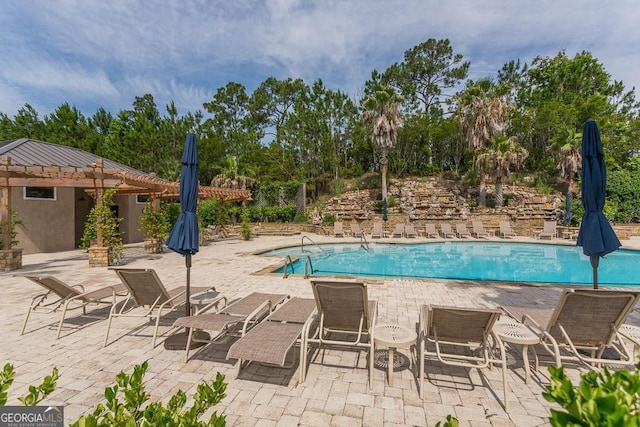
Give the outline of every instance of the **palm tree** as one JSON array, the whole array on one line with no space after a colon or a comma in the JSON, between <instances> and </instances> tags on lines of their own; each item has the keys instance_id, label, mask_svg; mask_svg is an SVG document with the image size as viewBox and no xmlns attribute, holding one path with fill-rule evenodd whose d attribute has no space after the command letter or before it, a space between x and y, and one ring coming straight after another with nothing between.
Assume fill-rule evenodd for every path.
<instances>
[{"instance_id":1,"label":"palm tree","mask_svg":"<svg viewBox=\"0 0 640 427\"><path fill-rule=\"evenodd\" d=\"M529 152L515 142L515 137L507 137L502 134L498 134L492 139L489 145L480 149L476 161L477 166L483 173L490 170L491 176L496 179L495 188L495 203L496 207L503 207L503 186L502 179L509 177L512 167L518 168L521 167Z\"/></svg>"},{"instance_id":2,"label":"palm tree","mask_svg":"<svg viewBox=\"0 0 640 427\"><path fill-rule=\"evenodd\" d=\"M469 150L474 153L486 146L496 135L505 131L508 124L508 113L511 108L511 104L503 99L502 94L505 88L495 85L490 79L484 79L470 83L465 90L456 96L457 109L456 113L459 121L465 133ZM486 206L486 174L484 170L480 170L480 179L478 204L481 208Z\"/></svg>"},{"instance_id":3,"label":"palm tree","mask_svg":"<svg viewBox=\"0 0 640 427\"><path fill-rule=\"evenodd\" d=\"M372 140L375 146L380 150L381 154L382 196L383 200L387 200L387 187L386 183L387 165L387 157L389 149L393 147L397 140L397 129L403 123L399 113L399 108L403 99L395 90L393 87L377 82L372 93L364 99L363 104L364 111L362 117L365 122L372 124Z\"/></svg>"},{"instance_id":4,"label":"palm tree","mask_svg":"<svg viewBox=\"0 0 640 427\"><path fill-rule=\"evenodd\" d=\"M564 143L556 144L553 148L560 153L561 157L556 167L560 174L560 179L566 179L568 184L567 189L567 193L569 196L572 192L575 177L581 169L581 164L582 160L581 155L581 147L582 133L577 131L574 129L568 129L565 137L561 139Z\"/></svg>"}]
</instances>

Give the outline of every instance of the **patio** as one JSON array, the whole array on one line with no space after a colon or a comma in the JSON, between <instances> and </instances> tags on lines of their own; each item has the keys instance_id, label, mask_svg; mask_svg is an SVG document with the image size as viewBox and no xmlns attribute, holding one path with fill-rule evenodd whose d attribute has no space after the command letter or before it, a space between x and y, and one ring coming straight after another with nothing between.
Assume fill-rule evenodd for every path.
<instances>
[{"instance_id":1,"label":"patio","mask_svg":"<svg viewBox=\"0 0 640 427\"><path fill-rule=\"evenodd\" d=\"M519 348L508 347L510 412L506 414L501 404L502 382L500 369L478 371L447 367L434 363L426 364L430 378L425 380L424 401L419 398L414 372L406 367L395 372L393 386L387 384L385 366L374 368L374 389L369 391L365 354L332 349L313 353L305 383L298 383L297 369L280 369L251 364L236 378L235 361L225 360L229 345L209 347L192 353L188 364L183 362L184 352L165 350L162 343L177 313L170 314L161 325L159 343L152 351L149 344L154 325L140 319L118 318L112 323L109 346L102 348L106 322L89 320L69 314L59 340L54 340L59 315L33 314L24 336L19 333L30 299L41 291L21 275L54 275L72 285L82 284L88 289L99 285L119 283L116 274L106 268L88 268L86 252L77 250L57 253L24 255L22 270L0 274L4 296L0 304L5 343L0 350L0 362L14 364L17 376L9 392L9 405L18 404L17 397L26 393L28 385L36 385L57 366L60 372L57 389L43 404L65 405L65 423L72 422L104 400L104 388L113 384L119 371L131 372L133 365L149 360L145 383L152 400L165 400L181 388L190 398L199 382L214 379L217 371L226 376L227 397L212 409L227 416L227 425L266 426L305 426L401 425L430 426L452 414L464 425L519 426L546 425L551 404L543 399L542 392L549 379L546 357L527 385ZM379 301L378 323L395 323L415 329L421 303L490 307L521 304L553 307L562 288L554 286L537 287L443 281L389 280L369 282L369 297ZM213 286L231 299L256 291L288 293L292 296L314 298L309 281L300 276L262 275L252 274L278 261L252 255L256 251L300 242L301 235L293 236L258 236L249 241L223 240L202 247L194 257L191 272L191 286ZM173 252L145 255L140 244L126 248L124 267L153 268L168 288L185 284L184 259ZM336 238L311 234L316 243L335 242ZM640 325L640 316L636 309L627 323ZM575 381L579 378L579 370L573 366L568 371Z\"/></svg>"}]
</instances>

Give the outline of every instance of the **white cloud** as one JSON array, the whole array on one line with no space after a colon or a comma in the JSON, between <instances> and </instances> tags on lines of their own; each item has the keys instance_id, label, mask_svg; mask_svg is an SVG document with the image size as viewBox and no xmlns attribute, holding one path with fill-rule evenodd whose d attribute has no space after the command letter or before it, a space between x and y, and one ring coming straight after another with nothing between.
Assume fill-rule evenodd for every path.
<instances>
[{"instance_id":1,"label":"white cloud","mask_svg":"<svg viewBox=\"0 0 640 427\"><path fill-rule=\"evenodd\" d=\"M471 79L494 74L509 60L518 59L528 62L536 55L553 56L565 48L570 56L582 50L590 50L616 79L622 79L627 87L639 86L637 45L640 41L635 0L623 0L611 5L593 0L541 0L537 2L403 0L391 2L384 0L169 0L162 2L115 0L107 2L89 2L82 0L40 1L0 3L0 39L8 41L0 54L3 65L0 92L12 94L9 98L27 102L54 107L65 101L75 104L102 105L111 109L129 108L135 96L152 93L161 107L172 98L179 105L189 106L196 100L198 109L221 87L232 81L242 82L250 91L268 76L302 78L309 83L319 78L329 87L355 94L374 69L382 71L394 62L402 60L404 51L430 38L449 38L454 51L472 62Z\"/></svg>"}]
</instances>

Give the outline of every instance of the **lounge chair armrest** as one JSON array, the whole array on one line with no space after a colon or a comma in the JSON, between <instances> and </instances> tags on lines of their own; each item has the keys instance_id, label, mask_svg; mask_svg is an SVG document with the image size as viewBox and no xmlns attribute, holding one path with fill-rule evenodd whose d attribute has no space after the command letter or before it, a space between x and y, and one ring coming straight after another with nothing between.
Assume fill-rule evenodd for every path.
<instances>
[{"instance_id":1,"label":"lounge chair armrest","mask_svg":"<svg viewBox=\"0 0 640 427\"><path fill-rule=\"evenodd\" d=\"M261 313L263 318L272 311L272 302L268 300L264 302L257 308L247 316L243 324L241 335L243 336L245 334L250 323L260 319Z\"/></svg>"}]
</instances>

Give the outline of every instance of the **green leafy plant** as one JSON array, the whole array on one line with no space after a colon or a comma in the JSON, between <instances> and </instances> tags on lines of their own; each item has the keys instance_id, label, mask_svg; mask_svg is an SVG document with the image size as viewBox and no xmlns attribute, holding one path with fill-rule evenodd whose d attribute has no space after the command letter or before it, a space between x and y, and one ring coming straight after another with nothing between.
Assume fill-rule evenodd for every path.
<instances>
[{"instance_id":1,"label":"green leafy plant","mask_svg":"<svg viewBox=\"0 0 640 427\"><path fill-rule=\"evenodd\" d=\"M26 406L35 406L52 393L55 389L59 376L57 368L53 368L51 375L45 377L42 383L37 387L32 385L28 387L29 392L24 396L17 399ZM8 399L8 390L13 383L15 375L14 367L8 362L0 373L0 406L5 406Z\"/></svg>"},{"instance_id":2,"label":"green leafy plant","mask_svg":"<svg viewBox=\"0 0 640 427\"><path fill-rule=\"evenodd\" d=\"M81 417L71 425L76 427L145 426L173 426L196 427L204 426L221 427L226 426L226 417L214 412L206 423L199 420L203 413L226 397L226 385L223 375L218 372L215 381L209 383L205 381L198 385L191 408L184 409L188 398L181 389L170 398L166 405L159 402L148 402L150 397L145 388L143 379L148 367L148 360L134 367L131 374L120 372L116 377L116 385L105 388L106 403L99 403L92 413ZM45 377L40 386L29 386L29 393L18 400L26 406L35 406L55 390L59 376L57 368L53 368L52 374ZM14 380L15 373L13 365L7 363L0 375L0 406L6 406L8 391Z\"/></svg>"},{"instance_id":3,"label":"green leafy plant","mask_svg":"<svg viewBox=\"0 0 640 427\"><path fill-rule=\"evenodd\" d=\"M451 415L447 415L446 421L444 422L440 422L436 423L436 427L457 427L459 426L459 422L456 418Z\"/></svg>"},{"instance_id":4,"label":"green leafy plant","mask_svg":"<svg viewBox=\"0 0 640 427\"><path fill-rule=\"evenodd\" d=\"M336 221L336 216L333 214L327 214L323 216L322 220L323 224L330 225L334 225L334 224Z\"/></svg>"},{"instance_id":5,"label":"green leafy plant","mask_svg":"<svg viewBox=\"0 0 640 427\"><path fill-rule=\"evenodd\" d=\"M9 233L11 237L11 247L17 246L19 242L17 239L17 225L23 225L23 221L18 217L18 213L14 210L11 210L10 213L11 218L7 221L3 219L0 223L0 231L5 227L5 223L8 222L9 228ZM9 248L5 248L1 239L0 240L0 250L11 249Z\"/></svg>"},{"instance_id":6,"label":"green leafy plant","mask_svg":"<svg viewBox=\"0 0 640 427\"><path fill-rule=\"evenodd\" d=\"M122 258L123 248L123 244L121 236L118 230L118 225L123 219L115 216L111 209L115 195L115 189L108 189L103 193L102 203L96 204L89 213L86 220L84 232L81 241L81 248L88 249L91 245L93 241L97 239L97 230L101 231L104 245L110 249L109 254L109 265L116 265Z\"/></svg>"},{"instance_id":7,"label":"green leafy plant","mask_svg":"<svg viewBox=\"0 0 640 427\"><path fill-rule=\"evenodd\" d=\"M251 236L251 229L249 225L249 216L246 207L243 207L242 212L242 219L241 228L240 232L243 239L248 240Z\"/></svg>"},{"instance_id":8,"label":"green leafy plant","mask_svg":"<svg viewBox=\"0 0 640 427\"><path fill-rule=\"evenodd\" d=\"M554 426L640 426L640 373L640 362L638 362L634 372L622 369L612 373L606 366L600 371L593 370L580 374L581 380L579 385L575 386L565 373L563 367L549 366L551 381L543 393L543 397L548 401L558 403L565 411L551 409L550 423Z\"/></svg>"},{"instance_id":9,"label":"green leafy plant","mask_svg":"<svg viewBox=\"0 0 640 427\"><path fill-rule=\"evenodd\" d=\"M163 209L159 208L153 208L150 203L143 209L143 212L140 218L140 231L142 231L147 239L166 239L170 230L169 227L169 223L166 215Z\"/></svg>"},{"instance_id":10,"label":"green leafy plant","mask_svg":"<svg viewBox=\"0 0 640 427\"><path fill-rule=\"evenodd\" d=\"M116 378L116 385L105 389L106 403L98 405L92 414L80 417L72 426L78 427L91 426L112 426L116 425L131 426L221 426L226 425L225 417L214 412L206 423L197 420L206 410L220 402L225 396L226 385L222 374L217 373L215 381L210 384L205 381L197 386L197 390L193 397L193 406L184 410L187 400L186 394L180 390L170 398L166 405L159 402L148 402L149 396L143 382L143 378L148 368L148 360L140 365L136 365L130 375L120 371Z\"/></svg>"}]
</instances>

